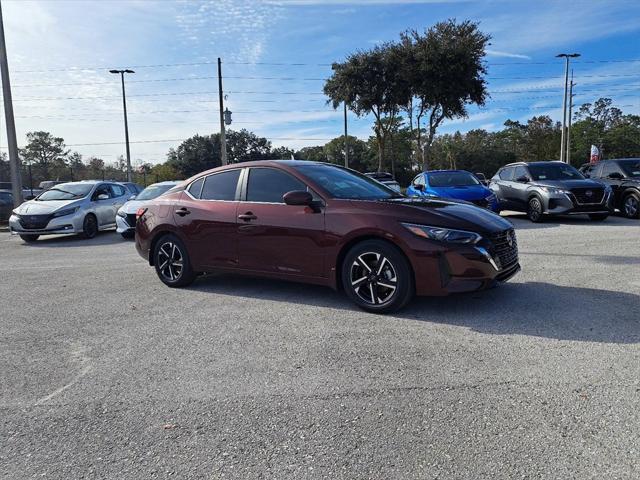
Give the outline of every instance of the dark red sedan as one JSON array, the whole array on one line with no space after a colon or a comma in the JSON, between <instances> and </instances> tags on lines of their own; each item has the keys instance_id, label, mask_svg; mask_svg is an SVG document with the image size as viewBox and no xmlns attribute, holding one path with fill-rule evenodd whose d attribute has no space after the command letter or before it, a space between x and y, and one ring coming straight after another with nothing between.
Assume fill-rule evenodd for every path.
<instances>
[{"instance_id":1,"label":"dark red sedan","mask_svg":"<svg viewBox=\"0 0 640 480\"><path fill-rule=\"evenodd\" d=\"M190 285L199 274L212 271L225 271L325 285L335 289L341 288L360 308L375 312L394 311L405 305L415 295L439 295L480 290L509 279L520 269L515 234L510 222L486 210L469 204L450 201L405 197L374 180L351 170L329 164L293 160L289 161L261 161L229 165L198 174L150 203L138 212L135 248L154 267L160 279L171 288Z\"/></svg>"}]
</instances>

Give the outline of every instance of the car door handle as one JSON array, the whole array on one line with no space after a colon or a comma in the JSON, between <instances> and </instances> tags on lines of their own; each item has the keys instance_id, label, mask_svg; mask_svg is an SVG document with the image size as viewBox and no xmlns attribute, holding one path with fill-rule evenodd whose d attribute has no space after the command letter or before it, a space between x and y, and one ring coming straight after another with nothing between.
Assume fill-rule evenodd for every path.
<instances>
[{"instance_id":1,"label":"car door handle","mask_svg":"<svg viewBox=\"0 0 640 480\"><path fill-rule=\"evenodd\" d=\"M175 213L180 216L184 216L189 214L191 213L187 208L183 207L181 208L176 210Z\"/></svg>"},{"instance_id":2,"label":"car door handle","mask_svg":"<svg viewBox=\"0 0 640 480\"><path fill-rule=\"evenodd\" d=\"M256 217L252 212L247 212L244 214L238 215L238 218L242 220L249 221L257 219L257 215Z\"/></svg>"}]
</instances>

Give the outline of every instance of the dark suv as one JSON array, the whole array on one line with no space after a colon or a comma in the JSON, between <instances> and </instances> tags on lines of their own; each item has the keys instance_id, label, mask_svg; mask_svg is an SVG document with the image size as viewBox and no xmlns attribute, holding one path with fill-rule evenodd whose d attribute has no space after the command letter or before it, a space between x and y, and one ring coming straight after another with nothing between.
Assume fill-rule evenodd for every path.
<instances>
[{"instance_id":1,"label":"dark suv","mask_svg":"<svg viewBox=\"0 0 640 480\"><path fill-rule=\"evenodd\" d=\"M604 160L592 165L586 165L582 169L586 177L596 179L610 186L613 192L613 206L628 218L640 218L640 158L629 158L627 159L618 159Z\"/></svg>"},{"instance_id":2,"label":"dark suv","mask_svg":"<svg viewBox=\"0 0 640 480\"><path fill-rule=\"evenodd\" d=\"M611 187L601 182L585 178L580 172L570 165L556 161L542 161L540 162L523 162L510 164L500 169L491 180L490 187L500 202L501 209L526 212L529 219L534 222L541 222L545 215L565 215L588 214L591 219L597 221L606 219L611 211Z\"/></svg>"}]
</instances>

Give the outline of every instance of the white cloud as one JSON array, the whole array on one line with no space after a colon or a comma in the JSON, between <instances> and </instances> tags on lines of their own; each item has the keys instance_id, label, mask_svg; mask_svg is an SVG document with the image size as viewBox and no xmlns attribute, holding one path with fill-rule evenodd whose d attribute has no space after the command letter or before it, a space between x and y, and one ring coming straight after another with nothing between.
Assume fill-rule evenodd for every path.
<instances>
[{"instance_id":1,"label":"white cloud","mask_svg":"<svg viewBox=\"0 0 640 480\"><path fill-rule=\"evenodd\" d=\"M492 57L500 57L511 58L531 60L531 57L527 55L507 52L500 51L496 50L488 49L486 51L487 56Z\"/></svg>"}]
</instances>

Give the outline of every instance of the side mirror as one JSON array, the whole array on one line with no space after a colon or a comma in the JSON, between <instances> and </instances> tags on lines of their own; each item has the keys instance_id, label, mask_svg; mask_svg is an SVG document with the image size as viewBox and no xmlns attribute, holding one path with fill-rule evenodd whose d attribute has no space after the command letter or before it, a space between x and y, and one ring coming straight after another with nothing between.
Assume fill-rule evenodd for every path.
<instances>
[{"instance_id":1,"label":"side mirror","mask_svg":"<svg viewBox=\"0 0 640 480\"><path fill-rule=\"evenodd\" d=\"M283 200L285 204L290 205L308 206L312 204L313 200L313 196L307 191L291 191L283 194Z\"/></svg>"},{"instance_id":2,"label":"side mirror","mask_svg":"<svg viewBox=\"0 0 640 480\"><path fill-rule=\"evenodd\" d=\"M110 197L106 194L100 194L97 196L97 200L108 200L109 198Z\"/></svg>"},{"instance_id":3,"label":"side mirror","mask_svg":"<svg viewBox=\"0 0 640 480\"><path fill-rule=\"evenodd\" d=\"M622 174L619 172L613 172L608 175L608 178L612 179L616 179L619 180L624 178Z\"/></svg>"},{"instance_id":4,"label":"side mirror","mask_svg":"<svg viewBox=\"0 0 640 480\"><path fill-rule=\"evenodd\" d=\"M524 175L517 178L516 179L517 182L523 183L527 183L531 180L526 176Z\"/></svg>"},{"instance_id":5,"label":"side mirror","mask_svg":"<svg viewBox=\"0 0 640 480\"><path fill-rule=\"evenodd\" d=\"M135 200L137 196L138 195L133 194L135 195L131 195L128 199L130 201Z\"/></svg>"},{"instance_id":6,"label":"side mirror","mask_svg":"<svg viewBox=\"0 0 640 480\"><path fill-rule=\"evenodd\" d=\"M425 190L425 186L421 184L415 184L413 185L416 190L423 192Z\"/></svg>"}]
</instances>

